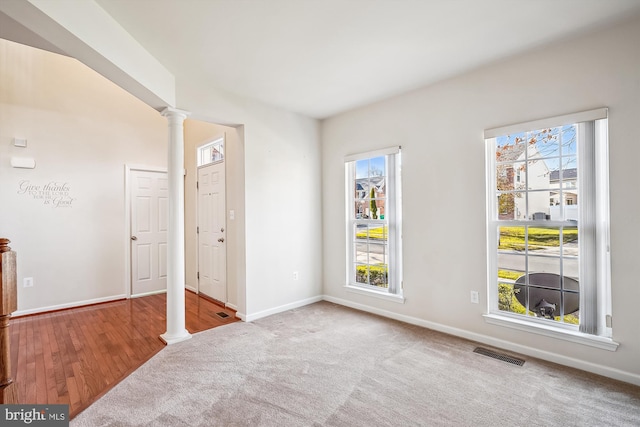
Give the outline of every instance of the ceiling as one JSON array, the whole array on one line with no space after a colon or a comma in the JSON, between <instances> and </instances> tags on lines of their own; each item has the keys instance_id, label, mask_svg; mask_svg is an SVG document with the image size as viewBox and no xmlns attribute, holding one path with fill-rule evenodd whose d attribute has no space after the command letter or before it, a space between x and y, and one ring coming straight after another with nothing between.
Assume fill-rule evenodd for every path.
<instances>
[{"instance_id":1,"label":"ceiling","mask_svg":"<svg viewBox=\"0 0 640 427\"><path fill-rule=\"evenodd\" d=\"M212 85L236 94L320 119L429 84L527 50L542 46L555 40L571 37L640 13L640 0L179 0L95 0L179 80L203 87Z\"/></svg>"}]
</instances>

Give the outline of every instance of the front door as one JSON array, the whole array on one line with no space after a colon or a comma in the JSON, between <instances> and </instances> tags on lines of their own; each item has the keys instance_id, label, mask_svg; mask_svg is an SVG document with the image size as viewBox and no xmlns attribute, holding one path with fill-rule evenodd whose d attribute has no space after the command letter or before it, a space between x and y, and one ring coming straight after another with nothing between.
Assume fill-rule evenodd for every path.
<instances>
[{"instance_id":1,"label":"front door","mask_svg":"<svg viewBox=\"0 0 640 427\"><path fill-rule=\"evenodd\" d=\"M159 172L136 170L132 170L130 175L131 237L131 296L140 296L159 292L166 290L167 238L168 190L168 181L166 172Z\"/></svg>"},{"instance_id":2,"label":"front door","mask_svg":"<svg viewBox=\"0 0 640 427\"><path fill-rule=\"evenodd\" d=\"M223 303L227 302L226 270L225 215L226 210L225 203L225 169L224 160L219 162L200 167L198 171L198 258L199 292L204 294Z\"/></svg>"}]
</instances>

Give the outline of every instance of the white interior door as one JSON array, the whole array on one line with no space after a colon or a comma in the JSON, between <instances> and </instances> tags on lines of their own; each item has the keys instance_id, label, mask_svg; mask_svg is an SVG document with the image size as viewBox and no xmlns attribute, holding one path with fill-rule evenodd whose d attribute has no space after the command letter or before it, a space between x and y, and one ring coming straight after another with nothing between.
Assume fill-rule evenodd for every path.
<instances>
[{"instance_id":1,"label":"white interior door","mask_svg":"<svg viewBox=\"0 0 640 427\"><path fill-rule=\"evenodd\" d=\"M132 296L139 296L159 292L166 290L167 258L167 226L168 204L168 181L166 172L159 172L132 170L130 176L131 236L131 292Z\"/></svg>"},{"instance_id":2,"label":"white interior door","mask_svg":"<svg viewBox=\"0 0 640 427\"><path fill-rule=\"evenodd\" d=\"M227 303L226 268L226 245L225 241L226 231L225 214L226 210L225 201L225 166L223 161L198 168L198 248L199 292L222 302Z\"/></svg>"}]
</instances>

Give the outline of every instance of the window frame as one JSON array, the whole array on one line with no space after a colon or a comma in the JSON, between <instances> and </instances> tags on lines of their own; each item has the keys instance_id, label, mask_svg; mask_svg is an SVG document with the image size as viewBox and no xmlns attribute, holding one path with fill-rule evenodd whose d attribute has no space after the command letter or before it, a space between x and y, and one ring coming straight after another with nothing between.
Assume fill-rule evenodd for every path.
<instances>
[{"instance_id":1,"label":"window frame","mask_svg":"<svg viewBox=\"0 0 640 427\"><path fill-rule=\"evenodd\" d=\"M226 152L225 154L225 135L223 135L218 137L200 145L196 149L196 164L198 168L225 161ZM215 149L219 153L220 157L216 159L205 159L205 152L209 149Z\"/></svg>"},{"instance_id":2,"label":"window frame","mask_svg":"<svg viewBox=\"0 0 640 427\"><path fill-rule=\"evenodd\" d=\"M401 163L401 147L397 146L384 149L350 155L345 157L345 208L346 267L345 287L348 291L390 300L395 302L404 303L402 276L402 259L401 226L402 222ZM356 282L355 242L353 236L353 231L356 224L387 226L387 238L388 260L387 264L388 278L388 287L386 288ZM385 199L385 219L369 219L357 218L355 211L356 178L355 167L357 161L375 158L385 156Z\"/></svg>"},{"instance_id":3,"label":"window frame","mask_svg":"<svg viewBox=\"0 0 640 427\"><path fill-rule=\"evenodd\" d=\"M619 346L612 339L611 318L609 232L608 135L608 109L593 110L485 130L486 165L487 251L487 311L484 317L486 322L613 351ZM573 325L499 310L497 278L498 238L499 227L511 225L526 226L564 226L564 221L536 220L499 220L496 193L496 139L500 136L576 124L578 135L578 181L578 195L580 215L578 223L579 236L580 327Z\"/></svg>"}]
</instances>

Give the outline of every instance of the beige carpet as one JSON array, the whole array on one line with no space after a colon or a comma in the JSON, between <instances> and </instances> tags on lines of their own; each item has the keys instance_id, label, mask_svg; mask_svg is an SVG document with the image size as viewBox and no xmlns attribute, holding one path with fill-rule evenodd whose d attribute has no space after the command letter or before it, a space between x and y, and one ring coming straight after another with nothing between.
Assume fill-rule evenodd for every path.
<instances>
[{"instance_id":1,"label":"beige carpet","mask_svg":"<svg viewBox=\"0 0 640 427\"><path fill-rule=\"evenodd\" d=\"M72 421L72 426L467 426L640 426L640 388L594 375L525 357L525 366L517 366L474 353L475 343L324 302L312 305L249 323L237 323L196 334L191 340L167 347Z\"/></svg>"}]
</instances>

